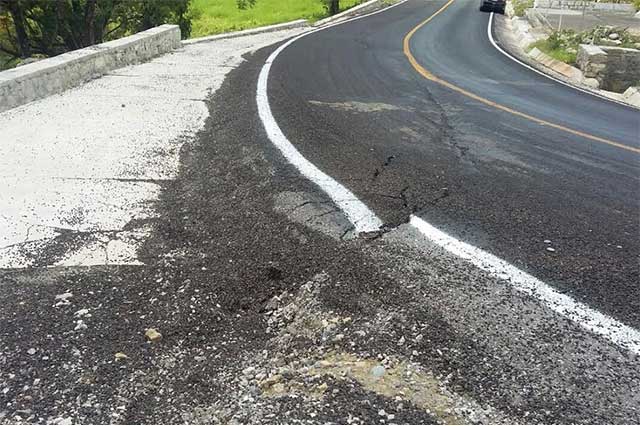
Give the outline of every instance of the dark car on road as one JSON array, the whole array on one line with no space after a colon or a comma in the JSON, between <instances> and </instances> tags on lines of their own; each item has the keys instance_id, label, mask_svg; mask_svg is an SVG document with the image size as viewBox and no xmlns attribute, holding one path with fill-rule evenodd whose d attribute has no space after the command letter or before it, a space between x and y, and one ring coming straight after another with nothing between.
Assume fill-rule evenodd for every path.
<instances>
[{"instance_id":1,"label":"dark car on road","mask_svg":"<svg viewBox=\"0 0 640 426\"><path fill-rule=\"evenodd\" d=\"M480 11L492 11L497 13L504 14L505 10L506 0L480 0Z\"/></svg>"}]
</instances>

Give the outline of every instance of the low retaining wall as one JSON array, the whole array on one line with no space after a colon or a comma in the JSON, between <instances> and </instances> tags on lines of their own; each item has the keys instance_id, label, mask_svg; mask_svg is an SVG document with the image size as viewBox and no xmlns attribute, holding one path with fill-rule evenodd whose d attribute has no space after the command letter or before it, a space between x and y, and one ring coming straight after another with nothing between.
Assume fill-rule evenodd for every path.
<instances>
[{"instance_id":1,"label":"low retaining wall","mask_svg":"<svg viewBox=\"0 0 640 426\"><path fill-rule=\"evenodd\" d=\"M181 44L186 45L210 42L220 40L240 37L265 33L288 30L292 29L308 27L309 23L306 19L302 19L285 23L266 26L239 31L224 33L215 35L183 40Z\"/></svg>"},{"instance_id":2,"label":"low retaining wall","mask_svg":"<svg viewBox=\"0 0 640 426\"><path fill-rule=\"evenodd\" d=\"M12 69L0 72L0 112L68 89L121 67L146 61L154 57L168 52L180 46L181 34L178 25L162 25L131 36L67 53Z\"/></svg>"},{"instance_id":3,"label":"low retaining wall","mask_svg":"<svg viewBox=\"0 0 640 426\"><path fill-rule=\"evenodd\" d=\"M386 0L369 0L369 1L349 9L343 12L325 19L317 21L313 26L321 26L334 23L339 21L360 15L375 11L380 9L391 4Z\"/></svg>"},{"instance_id":4,"label":"low retaining wall","mask_svg":"<svg viewBox=\"0 0 640 426\"><path fill-rule=\"evenodd\" d=\"M535 48L528 53L533 59L556 72L565 76L566 77L575 81L583 81L583 73L578 69L570 65L560 61L556 60L542 52L539 49Z\"/></svg>"},{"instance_id":5,"label":"low retaining wall","mask_svg":"<svg viewBox=\"0 0 640 426\"><path fill-rule=\"evenodd\" d=\"M593 78L598 80L600 88L606 90L621 93L633 86L637 86L640 81L640 50L634 49L615 47L588 45L580 45L577 56L577 63L586 78Z\"/></svg>"}]
</instances>

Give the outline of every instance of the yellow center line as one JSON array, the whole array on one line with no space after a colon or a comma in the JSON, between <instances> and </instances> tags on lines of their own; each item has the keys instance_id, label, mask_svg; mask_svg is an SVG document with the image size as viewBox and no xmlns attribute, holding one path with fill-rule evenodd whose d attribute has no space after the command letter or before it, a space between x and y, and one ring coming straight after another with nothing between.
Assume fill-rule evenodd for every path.
<instances>
[{"instance_id":1,"label":"yellow center line","mask_svg":"<svg viewBox=\"0 0 640 426\"><path fill-rule=\"evenodd\" d=\"M416 59L411 51L410 42L415 33L423 27L452 4L455 0L449 0L446 4L428 18L415 27L405 36L403 44L403 50L405 55L415 70L425 78L448 88L474 100L522 118L532 121L541 125L550 127L595 141L636 153L640 153L640 149L607 139L573 129L541 119L510 108L487 99L468 91L453 84L434 75L422 66Z\"/></svg>"}]
</instances>

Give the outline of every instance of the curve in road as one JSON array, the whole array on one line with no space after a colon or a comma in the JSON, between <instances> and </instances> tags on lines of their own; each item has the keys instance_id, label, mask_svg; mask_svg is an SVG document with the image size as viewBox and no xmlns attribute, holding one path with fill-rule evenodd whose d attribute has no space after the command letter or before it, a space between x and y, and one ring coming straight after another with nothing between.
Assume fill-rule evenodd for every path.
<instances>
[{"instance_id":1,"label":"curve in road","mask_svg":"<svg viewBox=\"0 0 640 426\"><path fill-rule=\"evenodd\" d=\"M413 29L405 36L403 44L403 51L416 71L426 78L473 99L477 101L501 110L532 121L543 126L548 126L588 139L640 154L640 148L592 134L600 132L604 123L596 121L588 121L591 126L582 124L587 131L577 130L516 110L517 106L511 107L501 104L470 91L448 81L447 76L452 74L452 70L477 68L483 64L473 61L476 57L467 57L463 59L471 59L467 63L447 64L441 70L443 77L438 77L428 70L424 68L414 55L411 48L411 41L415 34L439 14L453 4L454 0L450 0L444 6ZM479 93L491 93L491 89L486 86L486 81L470 81L468 74L461 76L456 76L458 80L470 87L475 87ZM630 120L624 120L622 124L629 124L630 134L621 135L621 139L628 140L632 144L638 142L637 115ZM534 113L544 115L548 109L549 101L534 99L539 105L536 109L526 105L523 105ZM565 98L553 99L557 109L570 112L573 106L562 102ZM510 97L518 100L511 104L522 105L522 99L525 93L510 93ZM575 117L561 117L568 122L579 122L585 118L581 116ZM487 26L489 32L487 39L493 44L491 37L491 29L492 15ZM620 104L622 111L630 111L632 116L638 112ZM508 90L501 90L500 98L506 98ZM507 81L514 76L503 75L501 81ZM490 75L492 70L487 70L486 75ZM553 78L556 83L563 84ZM557 116L548 119L558 119Z\"/></svg>"},{"instance_id":2,"label":"curve in road","mask_svg":"<svg viewBox=\"0 0 640 426\"><path fill-rule=\"evenodd\" d=\"M638 325L637 303L628 298L637 291L638 266L634 259L637 252L638 167L636 154L615 146L585 140L580 134L567 132L500 111L442 87L439 81L420 80L402 55L402 39L417 27L410 41L418 59L437 78L445 75L458 88L532 115L572 124L575 129L634 148L638 145L637 111L572 90L519 66L493 49L485 33L489 15L477 13L475 2L426 2L413 0L385 13L300 38L277 53L281 56L273 66L269 89L274 117L300 154L342 183L389 225L407 221L413 213L462 240L468 241L553 284L559 290L632 325ZM425 17L442 14L425 27Z\"/></svg>"},{"instance_id":3,"label":"curve in road","mask_svg":"<svg viewBox=\"0 0 640 426\"><path fill-rule=\"evenodd\" d=\"M571 128L541 119L528 114L524 113L470 92L449 82L445 79L437 77L422 66L416 59L411 50L411 40L415 33L439 14L452 4L454 0L450 0L440 9L433 15L412 30L404 39L403 48L405 54L416 71L426 78L477 101L500 110L534 122L543 126L547 126L579 136L588 139L599 142L636 153L640 153L640 149L582 131L575 130ZM492 16L488 26L490 32Z\"/></svg>"}]
</instances>

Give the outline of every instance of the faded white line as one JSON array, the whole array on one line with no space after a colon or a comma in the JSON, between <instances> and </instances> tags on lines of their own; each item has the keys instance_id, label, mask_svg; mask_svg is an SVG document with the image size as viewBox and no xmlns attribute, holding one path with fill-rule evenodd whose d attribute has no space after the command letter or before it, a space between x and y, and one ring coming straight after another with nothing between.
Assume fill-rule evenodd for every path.
<instances>
[{"instance_id":1,"label":"faded white line","mask_svg":"<svg viewBox=\"0 0 640 426\"><path fill-rule=\"evenodd\" d=\"M487 34L490 42L497 50L508 58L522 66L538 74L565 86L581 92L601 99L607 101L631 108L635 108L633 106L605 96L595 92L584 89L566 82L543 72L527 64L513 56L499 46L493 37L492 32L494 12L491 12L489 19L487 30Z\"/></svg>"},{"instance_id":2,"label":"faded white line","mask_svg":"<svg viewBox=\"0 0 640 426\"><path fill-rule=\"evenodd\" d=\"M565 295L558 292L548 285L493 255L454 238L440 231L418 217L411 216L410 224L431 241L449 252L466 260L480 269L499 279L504 280L516 290L538 299L550 309L573 321L582 327L609 340L613 343L636 354L640 354L640 332ZM297 40L319 31L377 14L408 1L405 0L388 8L347 21L308 32L292 39L281 46L270 55L262 69L258 80L257 95L258 112L269 138L289 162L293 164L302 174L321 188L342 210L358 232L368 232L380 229L383 223L367 206L345 187L323 172L301 155L283 133L272 114L268 99L268 79L271 66L280 53Z\"/></svg>"}]
</instances>

